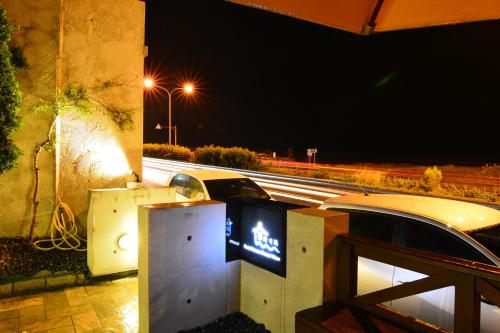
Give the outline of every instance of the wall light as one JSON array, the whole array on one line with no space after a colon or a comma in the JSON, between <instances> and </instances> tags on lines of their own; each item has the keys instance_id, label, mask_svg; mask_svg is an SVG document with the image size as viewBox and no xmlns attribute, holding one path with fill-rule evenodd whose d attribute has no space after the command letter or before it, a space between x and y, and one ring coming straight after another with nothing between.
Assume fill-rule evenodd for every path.
<instances>
[{"instance_id":1,"label":"wall light","mask_svg":"<svg viewBox=\"0 0 500 333\"><path fill-rule=\"evenodd\" d=\"M118 247L123 250L129 250L131 247L131 236L127 233L120 236L117 242L118 243Z\"/></svg>"}]
</instances>

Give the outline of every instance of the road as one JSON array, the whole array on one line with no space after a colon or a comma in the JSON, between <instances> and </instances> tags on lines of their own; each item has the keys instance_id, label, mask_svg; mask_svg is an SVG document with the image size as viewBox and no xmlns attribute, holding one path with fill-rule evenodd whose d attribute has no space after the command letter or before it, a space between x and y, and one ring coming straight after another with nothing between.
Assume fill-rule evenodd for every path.
<instances>
[{"instance_id":1,"label":"road","mask_svg":"<svg viewBox=\"0 0 500 333\"><path fill-rule=\"evenodd\" d=\"M238 172L249 177L262 187L277 200L304 205L311 207L318 207L325 199L354 193L360 193L359 188L353 186L349 186L318 181L297 177L293 177L243 170L239 170L207 166L183 162L143 157L143 181L151 183L164 185L170 176L178 170L206 168L211 169L224 169Z\"/></svg>"},{"instance_id":2,"label":"road","mask_svg":"<svg viewBox=\"0 0 500 333\"><path fill-rule=\"evenodd\" d=\"M342 195L359 194L363 192L370 193L393 193L397 194L398 192L374 189L363 189L358 186L339 183L334 181L316 180L308 178L289 176L267 173L202 165L190 163L143 157L143 182L161 185L165 185L168 179L174 172L184 169L196 169L203 168L225 170L236 172L245 175L249 177L262 187L277 200L287 202L313 207L318 207L324 200ZM500 205L483 203L478 203L495 209L500 210Z\"/></svg>"}]
</instances>

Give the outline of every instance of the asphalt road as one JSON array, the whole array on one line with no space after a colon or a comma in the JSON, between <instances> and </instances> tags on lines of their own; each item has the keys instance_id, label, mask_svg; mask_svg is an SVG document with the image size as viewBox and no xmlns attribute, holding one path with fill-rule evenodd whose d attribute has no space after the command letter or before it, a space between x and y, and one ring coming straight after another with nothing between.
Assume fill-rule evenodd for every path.
<instances>
[{"instance_id":1,"label":"asphalt road","mask_svg":"<svg viewBox=\"0 0 500 333\"><path fill-rule=\"evenodd\" d=\"M165 185L169 177L178 170L203 168L210 169L228 170L248 176L261 186L277 200L287 202L313 207L317 207L325 200L332 197L343 195L367 193L399 193L397 192L367 188L363 189L358 186L344 184L333 181L317 180L309 178L289 176L244 170L210 166L176 161L153 158L143 157L143 181L154 184L161 185ZM500 205L490 204L482 204L496 209L500 209Z\"/></svg>"},{"instance_id":2,"label":"asphalt road","mask_svg":"<svg viewBox=\"0 0 500 333\"><path fill-rule=\"evenodd\" d=\"M342 186L337 187L329 186L323 182L311 180L305 178L293 177L242 170L222 168L182 162L143 157L143 181L160 185L165 185L169 177L178 170L206 168L211 169L222 169L234 171L245 175L249 177L266 190L276 200L304 205L312 207L317 207L325 200L332 197L360 192L358 188Z\"/></svg>"}]
</instances>

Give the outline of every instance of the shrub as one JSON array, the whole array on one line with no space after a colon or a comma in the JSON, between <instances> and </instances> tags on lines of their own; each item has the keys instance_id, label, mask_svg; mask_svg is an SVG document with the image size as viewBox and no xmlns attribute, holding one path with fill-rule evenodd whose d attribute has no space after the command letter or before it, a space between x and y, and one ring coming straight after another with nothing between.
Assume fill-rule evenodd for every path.
<instances>
[{"instance_id":1,"label":"shrub","mask_svg":"<svg viewBox=\"0 0 500 333\"><path fill-rule=\"evenodd\" d=\"M198 147L194 152L194 162L196 163L242 169L258 170L261 168L260 161L256 152L251 151L245 148L235 147L226 148L224 147L209 145L211 146Z\"/></svg>"},{"instance_id":2,"label":"shrub","mask_svg":"<svg viewBox=\"0 0 500 333\"><path fill-rule=\"evenodd\" d=\"M402 190L418 192L421 188L421 183L420 181L408 178L396 177L386 177L383 184L391 188L401 189Z\"/></svg>"},{"instance_id":3,"label":"shrub","mask_svg":"<svg viewBox=\"0 0 500 333\"><path fill-rule=\"evenodd\" d=\"M383 175L382 173L377 171L372 171L364 170L357 173L356 177L359 184L368 186L372 186L376 187L380 186L383 179Z\"/></svg>"},{"instance_id":4,"label":"shrub","mask_svg":"<svg viewBox=\"0 0 500 333\"><path fill-rule=\"evenodd\" d=\"M19 125L20 119L17 114L20 108L21 96L15 76L15 70L12 61L12 56L8 46L11 32L15 27L7 22L6 14L4 9L0 7L0 174L13 168L20 153L20 149L12 142L12 135Z\"/></svg>"},{"instance_id":5,"label":"shrub","mask_svg":"<svg viewBox=\"0 0 500 333\"><path fill-rule=\"evenodd\" d=\"M161 158L174 160L187 161L193 161L193 152L189 148L182 146L177 146L165 144L143 144L143 156L148 157Z\"/></svg>"},{"instance_id":6,"label":"shrub","mask_svg":"<svg viewBox=\"0 0 500 333\"><path fill-rule=\"evenodd\" d=\"M432 168L427 168L424 173L424 189L427 191L432 191L436 190L441 187L440 186L442 178L442 172L435 166Z\"/></svg>"}]
</instances>

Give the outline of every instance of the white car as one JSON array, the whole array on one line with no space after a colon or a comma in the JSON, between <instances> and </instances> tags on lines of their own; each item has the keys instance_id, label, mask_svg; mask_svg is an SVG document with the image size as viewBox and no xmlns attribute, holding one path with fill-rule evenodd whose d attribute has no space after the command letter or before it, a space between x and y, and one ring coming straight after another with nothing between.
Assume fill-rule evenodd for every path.
<instances>
[{"instance_id":1,"label":"white car","mask_svg":"<svg viewBox=\"0 0 500 333\"><path fill-rule=\"evenodd\" d=\"M349 233L410 248L418 249L461 258L496 266L500 266L500 211L476 204L452 200L419 196L383 194L372 194L368 196L356 195L327 199L319 208L338 210L349 213ZM449 287L391 301L384 304L411 316L442 327L453 331L454 296L454 287ZM358 294L363 294L427 277L423 274L360 257L358 263ZM500 309L483 298L481 304L481 332L498 332L500 325Z\"/></svg>"},{"instance_id":2,"label":"white car","mask_svg":"<svg viewBox=\"0 0 500 333\"><path fill-rule=\"evenodd\" d=\"M232 199L247 198L263 199L270 200L270 195L263 189L248 177L232 172L220 170L215 170L198 169L194 170L185 170L177 172L169 181L167 185L176 189L176 201L180 202L185 201L208 200L217 200L225 202Z\"/></svg>"}]
</instances>

